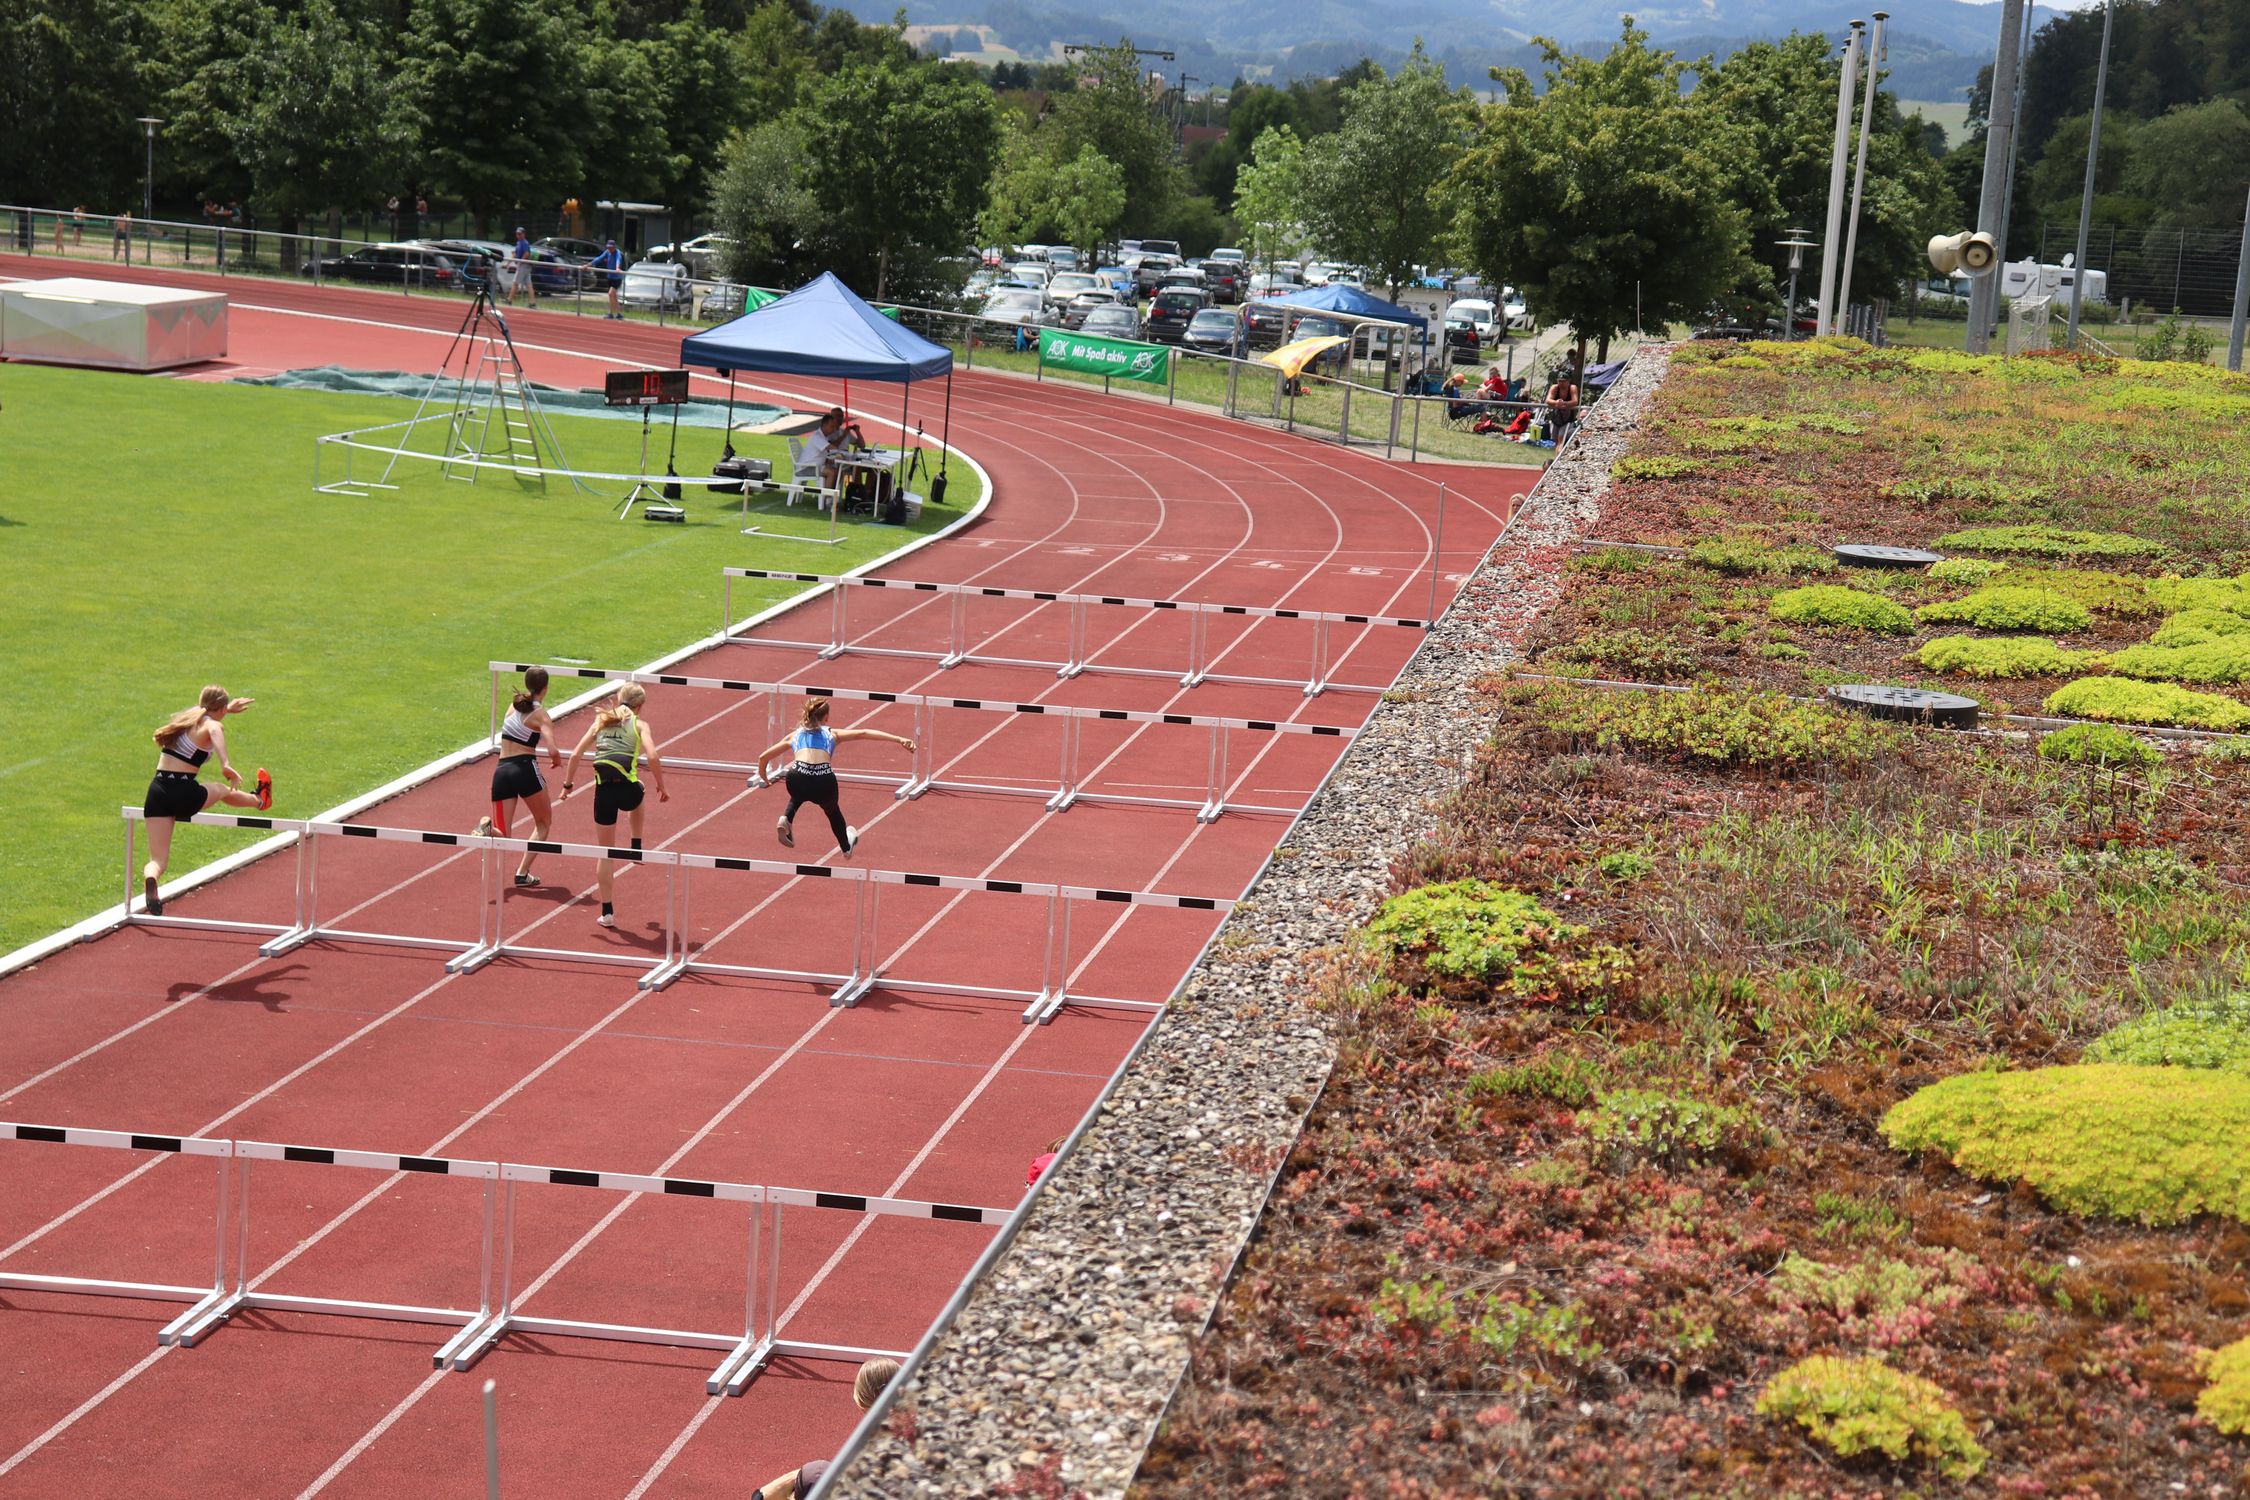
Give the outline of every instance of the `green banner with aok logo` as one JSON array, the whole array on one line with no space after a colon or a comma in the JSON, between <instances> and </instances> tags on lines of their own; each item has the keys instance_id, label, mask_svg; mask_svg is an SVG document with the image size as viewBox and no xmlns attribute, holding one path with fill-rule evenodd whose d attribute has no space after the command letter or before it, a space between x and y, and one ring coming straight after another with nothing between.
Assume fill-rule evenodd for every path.
<instances>
[{"instance_id":1,"label":"green banner with aok logo","mask_svg":"<svg viewBox=\"0 0 2250 1500\"><path fill-rule=\"evenodd\" d=\"M1048 329L1041 334L1040 362L1061 369L1155 384L1167 384L1169 350L1162 346L1085 334L1063 329Z\"/></svg>"}]
</instances>

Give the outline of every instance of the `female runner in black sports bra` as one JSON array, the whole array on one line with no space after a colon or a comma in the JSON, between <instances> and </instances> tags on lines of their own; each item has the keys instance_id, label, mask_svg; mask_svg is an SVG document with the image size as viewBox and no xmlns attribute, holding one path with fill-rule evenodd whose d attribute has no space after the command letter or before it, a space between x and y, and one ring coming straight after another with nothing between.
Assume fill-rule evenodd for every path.
<instances>
[{"instance_id":1,"label":"female runner in black sports bra","mask_svg":"<svg viewBox=\"0 0 2250 1500\"><path fill-rule=\"evenodd\" d=\"M265 810L272 807L272 779L264 767L257 770L254 793L239 789L240 775L229 762L222 722L227 715L244 711L256 700L246 697L231 699L223 687L212 685L204 687L195 706L175 714L153 732L161 755L143 807L151 856L144 868L144 905L149 915L161 915L164 906L157 890L168 861L176 819L194 817L214 803ZM215 753L228 787L208 786L199 781L200 768Z\"/></svg>"}]
</instances>

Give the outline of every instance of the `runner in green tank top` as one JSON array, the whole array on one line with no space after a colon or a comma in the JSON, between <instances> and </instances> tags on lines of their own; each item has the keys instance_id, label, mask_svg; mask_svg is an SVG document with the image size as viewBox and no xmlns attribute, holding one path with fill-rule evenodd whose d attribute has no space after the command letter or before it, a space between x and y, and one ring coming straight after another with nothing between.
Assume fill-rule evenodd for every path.
<instances>
[{"instance_id":1,"label":"runner in green tank top","mask_svg":"<svg viewBox=\"0 0 2250 1500\"><path fill-rule=\"evenodd\" d=\"M640 779L640 759L644 755L660 801L669 801L657 740L638 713L645 700L645 689L639 684L626 684L618 693L616 702L601 708L569 759L560 801L569 798L580 761L592 750L595 781L594 819L598 832L615 829L620 812L629 815L632 849L641 849L643 788ZM598 924L604 927L616 927L612 899L615 861L605 857L597 863L597 882L601 904ZM603 843L615 848L614 834L604 832Z\"/></svg>"}]
</instances>

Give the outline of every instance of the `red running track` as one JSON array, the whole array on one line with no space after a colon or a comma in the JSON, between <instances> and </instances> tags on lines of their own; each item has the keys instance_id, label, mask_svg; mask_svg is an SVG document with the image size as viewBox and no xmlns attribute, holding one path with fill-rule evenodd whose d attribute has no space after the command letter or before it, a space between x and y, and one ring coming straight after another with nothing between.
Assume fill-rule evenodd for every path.
<instances>
[{"instance_id":1,"label":"red running track","mask_svg":"<svg viewBox=\"0 0 2250 1500\"><path fill-rule=\"evenodd\" d=\"M519 958L451 977L435 951L324 941L263 961L249 936L131 926L0 981L0 1118L725 1179L996 1206L1019 1199L1025 1162L1078 1120L1139 1035L1147 1012L1073 1005L1047 1027L1022 1026L1019 1002L881 986L850 1009L831 1009L820 986L698 974L644 993L624 967ZM737 1401L703 1396L707 1351L513 1335L466 1376L430 1372L441 1327L280 1313L244 1314L190 1351L155 1347L177 1304L0 1292L0 1496L479 1494L482 1376L500 1383L503 1471L511 1494L728 1496L838 1444L854 1422L848 1361L781 1359ZM1492 540L1528 473L1394 465L1192 411L967 372L955 382L955 437L993 476L996 498L980 521L888 570L913 578L1415 615L1426 607L1437 476L1453 486L1439 568L1447 590ZM1059 726L1043 719L946 711L935 738L941 776L969 785L904 801L858 781L845 788L871 866L1231 897L1258 872L1288 818L1085 802L1058 814L1008 790L1054 781ZM247 1263L262 1290L473 1307L479 1197L473 1183L307 1165L258 1164ZM746 1213L723 1204L538 1187L520 1195L515 1268L533 1315L721 1330L741 1320ZM9 1142L0 1146L0 1269L192 1284L210 1269L212 1169L206 1161ZM988 1241L986 1228L788 1210L781 1267L785 1339L909 1348ZM1356 725L1371 698L1094 671L1067 681L1030 669L848 655L831 662L753 638L683 664L690 673ZM234 281L234 357L247 369L318 363L431 369L461 317L458 303ZM1019 897L888 887L878 929L888 972L915 980L1036 989L1045 904ZM474 856L409 844L328 841L321 850L322 917L361 929L468 938L478 919ZM698 874L691 935L713 961L840 969L850 903L832 881ZM1212 913L1102 906L1074 913L1071 989L1151 1002L1168 996L1218 926ZM622 872L618 930L596 928L584 861L547 858L548 885L506 896L510 934L553 946L646 954L657 940L657 872ZM773 859L776 797L730 773L681 771L647 820L651 846ZM1081 785L1125 796L1200 796L1208 741L1199 730L1087 724ZM678 334L528 312L511 319L535 377L586 384L596 367L673 361ZM646 710L674 756L743 761L771 739L763 698L659 687ZM1343 749L1336 739L1235 735L1230 798L1299 807ZM293 870L271 858L177 900L175 915L286 921ZM1040 660L1063 655L1066 625L1058 608L977 600L968 619L979 652ZM1172 667L1187 649L1180 616L1098 609L1089 620L1101 665ZM1210 637L1218 671L1301 676L1309 626L1225 619ZM948 603L861 589L851 599L855 641L929 648L946 643ZM486 766L441 775L368 815L393 826L462 829L483 809ZM1415 644L1410 631L1337 627L1332 677L1386 683ZM757 628L754 638L826 639L825 599ZM799 817L799 859L834 859L816 812ZM904 771L903 754L853 746L846 770ZM591 840L583 798L563 805L555 837ZM745 565L816 569L803 555L745 546ZM761 382L805 405L839 397L823 384ZM904 710L837 715L907 731ZM40 274L44 265L0 257L0 275Z\"/></svg>"}]
</instances>

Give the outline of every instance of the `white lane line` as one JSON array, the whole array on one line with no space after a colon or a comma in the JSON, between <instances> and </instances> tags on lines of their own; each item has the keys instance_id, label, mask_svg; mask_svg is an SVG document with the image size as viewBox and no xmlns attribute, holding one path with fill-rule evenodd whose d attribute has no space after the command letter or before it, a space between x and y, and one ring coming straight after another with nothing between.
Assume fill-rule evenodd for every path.
<instances>
[{"instance_id":1,"label":"white lane line","mask_svg":"<svg viewBox=\"0 0 2250 1500\"><path fill-rule=\"evenodd\" d=\"M26 1461L118 1390L170 1351L168 1346L158 1346L104 1387L0 1464L0 1476L4 1476Z\"/></svg>"}]
</instances>

